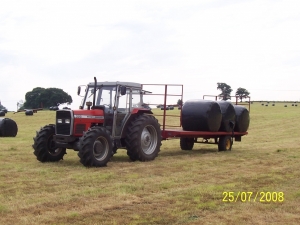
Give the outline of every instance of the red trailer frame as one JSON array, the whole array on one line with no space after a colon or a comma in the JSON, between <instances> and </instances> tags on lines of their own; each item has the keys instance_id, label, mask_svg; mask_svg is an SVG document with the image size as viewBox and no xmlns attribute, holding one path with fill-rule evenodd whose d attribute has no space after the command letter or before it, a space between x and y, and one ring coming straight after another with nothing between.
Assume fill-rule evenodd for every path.
<instances>
[{"instance_id":1,"label":"red trailer frame","mask_svg":"<svg viewBox=\"0 0 300 225\"><path fill-rule=\"evenodd\" d=\"M219 144L221 138L231 137L230 150L233 143L233 138L235 138L235 141L241 141L241 137L248 134L248 132L219 132L197 131L186 131L182 129L181 116L180 112L180 116L172 115L167 115L167 96L179 96L183 103L183 85L171 84L142 84L142 90L146 86L164 86L164 93L154 94L150 92L145 92L144 95L163 96L164 98L163 110L163 114L154 114L154 116L163 116L162 123L162 129L161 131L162 139L165 140L177 138L184 138L193 139L193 143L215 144ZM166 123L166 117L178 117L180 122L180 126L168 125ZM181 88L181 93L177 94L168 94L168 86L176 86ZM231 96L236 98L235 105L245 105L245 103L238 104L238 96ZM202 97L215 97L216 101L218 96L209 95L205 95ZM249 104L247 104L249 108L250 113L250 96L249 98ZM203 138L203 141L198 141L198 138ZM213 137L214 142L208 141ZM181 110L182 105L178 106ZM148 104L151 105L159 105L157 104ZM220 151L220 145L219 148Z\"/></svg>"}]
</instances>

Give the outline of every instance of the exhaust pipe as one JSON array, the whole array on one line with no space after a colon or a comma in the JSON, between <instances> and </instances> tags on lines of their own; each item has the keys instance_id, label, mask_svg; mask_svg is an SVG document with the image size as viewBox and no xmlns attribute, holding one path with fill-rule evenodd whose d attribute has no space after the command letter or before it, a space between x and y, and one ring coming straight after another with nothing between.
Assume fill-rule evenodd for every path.
<instances>
[{"instance_id":1,"label":"exhaust pipe","mask_svg":"<svg viewBox=\"0 0 300 225\"><path fill-rule=\"evenodd\" d=\"M94 79L94 83L95 81L94 86L94 90L93 103L93 107L92 108L96 107L95 106L95 100L96 92L97 84L97 80L95 76Z\"/></svg>"}]
</instances>

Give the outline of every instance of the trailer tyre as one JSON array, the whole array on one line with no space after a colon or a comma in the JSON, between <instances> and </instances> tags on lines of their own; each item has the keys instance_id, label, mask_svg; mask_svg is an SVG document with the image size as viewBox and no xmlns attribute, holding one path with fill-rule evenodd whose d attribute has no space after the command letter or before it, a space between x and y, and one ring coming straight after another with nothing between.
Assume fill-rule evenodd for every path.
<instances>
[{"instance_id":1,"label":"trailer tyre","mask_svg":"<svg viewBox=\"0 0 300 225\"><path fill-rule=\"evenodd\" d=\"M157 156L160 150L161 142L161 134L160 125L155 117L151 116L152 115L141 114L134 120L133 120L128 129L127 135L125 141L127 150L127 154L132 161L138 160L143 161L147 161L154 160Z\"/></svg>"},{"instance_id":2,"label":"trailer tyre","mask_svg":"<svg viewBox=\"0 0 300 225\"><path fill-rule=\"evenodd\" d=\"M218 150L221 151L227 151L231 150L233 142L232 143L232 139L231 136L221 136L219 139L218 146Z\"/></svg>"},{"instance_id":3,"label":"trailer tyre","mask_svg":"<svg viewBox=\"0 0 300 225\"><path fill-rule=\"evenodd\" d=\"M42 162L53 162L58 161L63 159L63 157L66 153L66 148L60 148L56 147L55 143L53 140L53 136L55 133L55 126L53 125L47 125L42 128L37 133L36 137L33 138L34 142L32 146L34 150L34 155L38 158L36 159Z\"/></svg>"},{"instance_id":4,"label":"trailer tyre","mask_svg":"<svg viewBox=\"0 0 300 225\"><path fill-rule=\"evenodd\" d=\"M182 150L192 150L194 145L194 138L187 138L181 137L180 140L180 146Z\"/></svg>"},{"instance_id":5,"label":"trailer tyre","mask_svg":"<svg viewBox=\"0 0 300 225\"><path fill-rule=\"evenodd\" d=\"M108 132L105 128L99 127L90 127L84 134L80 139L78 156L80 157L80 161L84 166L89 167L102 167L106 166L108 161L109 161L113 154L112 146L112 142L109 131Z\"/></svg>"}]
</instances>

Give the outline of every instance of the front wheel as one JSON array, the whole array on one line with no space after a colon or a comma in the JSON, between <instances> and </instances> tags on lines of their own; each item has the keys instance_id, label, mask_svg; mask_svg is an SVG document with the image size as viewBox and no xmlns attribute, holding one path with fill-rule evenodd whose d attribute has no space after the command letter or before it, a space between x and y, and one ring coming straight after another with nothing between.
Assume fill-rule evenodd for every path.
<instances>
[{"instance_id":1,"label":"front wheel","mask_svg":"<svg viewBox=\"0 0 300 225\"><path fill-rule=\"evenodd\" d=\"M34 150L34 154L40 162L52 162L62 160L64 155L66 154L66 148L58 148L53 140L53 135L55 135L55 126L53 125L47 125L40 129L39 133L38 131L36 137L33 138L34 142L32 146Z\"/></svg>"},{"instance_id":2,"label":"front wheel","mask_svg":"<svg viewBox=\"0 0 300 225\"><path fill-rule=\"evenodd\" d=\"M126 142L127 154L131 160L136 161L134 160L147 161L154 160L157 156L160 150L161 142L161 133L160 126L156 118L150 115L142 114L135 119L131 124L128 130L127 135L125 141Z\"/></svg>"},{"instance_id":3,"label":"front wheel","mask_svg":"<svg viewBox=\"0 0 300 225\"><path fill-rule=\"evenodd\" d=\"M106 166L108 161L109 161L113 154L112 145L112 141L110 135L110 134L105 128L99 127L91 127L93 128L89 128L85 134L81 137L79 145L79 151L78 156L80 157L80 161L84 166L89 167L102 167Z\"/></svg>"},{"instance_id":4,"label":"front wheel","mask_svg":"<svg viewBox=\"0 0 300 225\"><path fill-rule=\"evenodd\" d=\"M229 136L221 136L219 139L218 146L218 150L221 151L226 151L231 150L233 142L232 141L231 137Z\"/></svg>"}]
</instances>

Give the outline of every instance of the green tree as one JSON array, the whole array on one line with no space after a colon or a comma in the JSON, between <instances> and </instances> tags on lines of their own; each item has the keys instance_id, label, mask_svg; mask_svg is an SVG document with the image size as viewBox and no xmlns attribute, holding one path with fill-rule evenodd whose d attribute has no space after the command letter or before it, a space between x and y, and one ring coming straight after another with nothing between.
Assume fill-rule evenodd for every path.
<instances>
[{"instance_id":1,"label":"green tree","mask_svg":"<svg viewBox=\"0 0 300 225\"><path fill-rule=\"evenodd\" d=\"M221 92L218 96L221 98L223 99L221 100L226 100L231 99L231 93L232 91L231 86L227 85L229 84L223 83L217 83L217 89L222 91Z\"/></svg>"},{"instance_id":2,"label":"green tree","mask_svg":"<svg viewBox=\"0 0 300 225\"><path fill-rule=\"evenodd\" d=\"M0 103L0 111L3 111L7 112L6 106L5 108L1 103L1 100Z\"/></svg>"},{"instance_id":3,"label":"green tree","mask_svg":"<svg viewBox=\"0 0 300 225\"><path fill-rule=\"evenodd\" d=\"M33 89L33 90L26 93L25 98L24 108L35 108L44 107L57 106L64 103L71 104L72 102L72 97L65 92L61 89L57 88L47 88L47 89L39 87L37 87Z\"/></svg>"},{"instance_id":4,"label":"green tree","mask_svg":"<svg viewBox=\"0 0 300 225\"><path fill-rule=\"evenodd\" d=\"M239 87L236 92L236 96L239 96L239 98L241 101L242 103L242 99L248 97L250 94L250 92L244 88Z\"/></svg>"},{"instance_id":5,"label":"green tree","mask_svg":"<svg viewBox=\"0 0 300 225\"><path fill-rule=\"evenodd\" d=\"M181 106L183 104L182 99L178 99L177 103L178 107L180 105Z\"/></svg>"}]
</instances>

